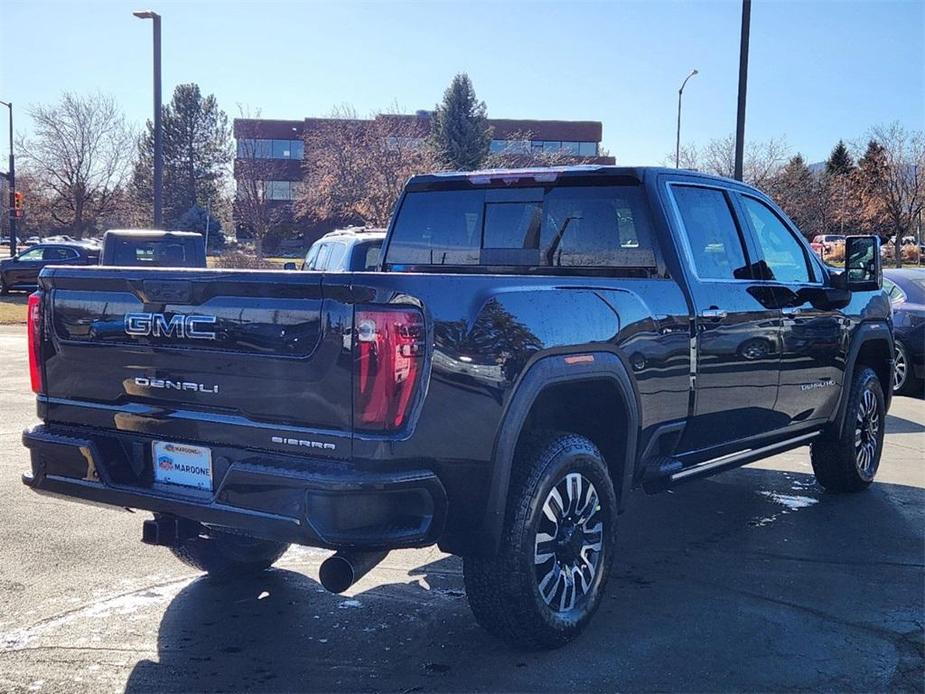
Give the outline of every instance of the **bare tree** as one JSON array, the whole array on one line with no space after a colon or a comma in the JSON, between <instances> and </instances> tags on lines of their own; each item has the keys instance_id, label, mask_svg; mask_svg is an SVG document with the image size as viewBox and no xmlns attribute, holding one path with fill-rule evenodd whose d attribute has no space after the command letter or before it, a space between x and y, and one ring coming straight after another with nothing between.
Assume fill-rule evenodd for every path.
<instances>
[{"instance_id":1,"label":"bare tree","mask_svg":"<svg viewBox=\"0 0 925 694\"><path fill-rule=\"evenodd\" d=\"M34 136L20 141L25 170L35 179L37 187L44 191L50 201L49 213L53 221L78 238L95 226L97 220L112 213L118 201L120 187L125 177L131 157L133 136L113 98L100 94L82 96L66 92L57 104L33 106L29 111L33 121Z\"/></svg>"},{"instance_id":2,"label":"bare tree","mask_svg":"<svg viewBox=\"0 0 925 694\"><path fill-rule=\"evenodd\" d=\"M273 185L273 162L260 155L260 110L251 113L243 107L239 107L242 119L252 120L256 129L251 131L248 138L238 138L238 148L235 169L236 190L233 207L235 219L252 233L257 257L263 258L263 244L269 233L277 226L289 218L290 212L287 205L277 199Z\"/></svg>"},{"instance_id":3,"label":"bare tree","mask_svg":"<svg viewBox=\"0 0 925 694\"><path fill-rule=\"evenodd\" d=\"M784 140L772 138L765 141L751 141L746 143L743 166L743 177L745 181L759 187L765 185L771 178L788 161L789 149ZM735 137L730 134L724 138L713 140L704 148L703 157L705 169L713 173L732 178L735 170Z\"/></svg>"},{"instance_id":4,"label":"bare tree","mask_svg":"<svg viewBox=\"0 0 925 694\"><path fill-rule=\"evenodd\" d=\"M765 141L752 141L746 143L743 169L745 181L759 187L766 186L787 162L789 158L789 147L784 139L771 138ZM730 178L734 177L735 163L735 136L731 134L725 137L711 140L700 149L694 144L682 146L681 155L681 168L697 170ZM674 168L675 158L673 152L664 159L664 165Z\"/></svg>"},{"instance_id":5,"label":"bare tree","mask_svg":"<svg viewBox=\"0 0 925 694\"><path fill-rule=\"evenodd\" d=\"M299 191L296 207L297 213L313 221L336 220L340 222L358 222L376 226L385 226L404 185L410 176L439 169L437 154L427 141L429 119L404 116L394 113L380 114L361 121L351 107L340 107L305 136L304 182Z\"/></svg>"},{"instance_id":6,"label":"bare tree","mask_svg":"<svg viewBox=\"0 0 925 694\"><path fill-rule=\"evenodd\" d=\"M885 157L885 170L879 185L879 191L886 215L892 224L894 234L894 255L896 266L900 268L902 260L902 238L912 233L916 220L920 218L925 200L925 138L921 131L907 131L898 121L890 124L874 127L870 133L872 140L879 144Z\"/></svg>"}]
</instances>

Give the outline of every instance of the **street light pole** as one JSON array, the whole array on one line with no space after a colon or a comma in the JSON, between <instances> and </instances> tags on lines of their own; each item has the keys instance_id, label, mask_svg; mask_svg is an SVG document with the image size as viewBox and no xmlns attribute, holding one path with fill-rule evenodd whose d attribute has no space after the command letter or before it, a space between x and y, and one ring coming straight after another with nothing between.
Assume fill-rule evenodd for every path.
<instances>
[{"instance_id":1,"label":"street light pole","mask_svg":"<svg viewBox=\"0 0 925 694\"><path fill-rule=\"evenodd\" d=\"M153 183L153 204L154 228L161 228L163 224L162 213L163 187L163 143L162 120L161 91L161 16L155 12L149 10L145 11L136 11L132 14L140 19L153 19L153 73L154 127L154 160Z\"/></svg>"},{"instance_id":2,"label":"street light pole","mask_svg":"<svg viewBox=\"0 0 925 694\"><path fill-rule=\"evenodd\" d=\"M677 123L676 146L676 168L679 168L680 156L680 140L681 118L681 107L683 91L689 79L698 74L698 69L693 69L691 73L684 79L678 92L678 106Z\"/></svg>"},{"instance_id":3,"label":"street light pole","mask_svg":"<svg viewBox=\"0 0 925 694\"><path fill-rule=\"evenodd\" d=\"M9 186L9 193L8 210L10 229L10 256L16 256L17 246L15 196L15 168L13 136L13 112L12 103L0 101L0 105L7 106L9 113L9 168L7 177Z\"/></svg>"},{"instance_id":4,"label":"street light pole","mask_svg":"<svg viewBox=\"0 0 925 694\"><path fill-rule=\"evenodd\" d=\"M748 61L751 0L743 0L740 42L740 53L737 114L737 125L736 129L734 179L743 180L744 140Z\"/></svg>"}]
</instances>

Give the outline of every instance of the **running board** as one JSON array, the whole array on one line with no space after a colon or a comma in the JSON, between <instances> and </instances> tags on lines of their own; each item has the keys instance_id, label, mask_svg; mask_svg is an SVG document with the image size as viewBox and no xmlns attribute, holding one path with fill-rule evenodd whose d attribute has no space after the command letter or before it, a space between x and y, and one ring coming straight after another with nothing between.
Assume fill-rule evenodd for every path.
<instances>
[{"instance_id":1,"label":"running board","mask_svg":"<svg viewBox=\"0 0 925 694\"><path fill-rule=\"evenodd\" d=\"M750 449L730 454L684 468L677 459L663 459L656 469L660 472L644 486L647 492L652 493L677 486L682 483L709 476L754 462L761 459L807 445L813 439L822 433L816 431L755 449Z\"/></svg>"}]
</instances>

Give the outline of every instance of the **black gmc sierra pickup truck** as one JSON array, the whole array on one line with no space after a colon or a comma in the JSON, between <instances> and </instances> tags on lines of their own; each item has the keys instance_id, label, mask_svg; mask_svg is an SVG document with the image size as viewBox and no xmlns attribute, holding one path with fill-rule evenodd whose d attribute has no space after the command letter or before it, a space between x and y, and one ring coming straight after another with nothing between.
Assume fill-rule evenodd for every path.
<instances>
[{"instance_id":1,"label":"black gmc sierra pickup truck","mask_svg":"<svg viewBox=\"0 0 925 694\"><path fill-rule=\"evenodd\" d=\"M518 645L554 648L583 629L598 606L614 558L616 519L633 487L653 492L806 445L818 481L827 490L852 493L870 486L878 467L889 400L893 349L890 305L881 288L877 239L849 237L845 272L823 266L790 220L763 193L739 182L678 170L582 166L564 168L422 175L410 179L392 217L378 271L335 274L184 269L48 268L29 302L29 357L41 424L23 433L32 468L22 481L38 492L154 513L142 532L144 542L165 546L189 565L225 577L266 569L293 543L338 550L321 566L320 579L329 590L344 591L392 549L433 545L463 558L466 592L475 617L485 628Z\"/></svg>"}]
</instances>

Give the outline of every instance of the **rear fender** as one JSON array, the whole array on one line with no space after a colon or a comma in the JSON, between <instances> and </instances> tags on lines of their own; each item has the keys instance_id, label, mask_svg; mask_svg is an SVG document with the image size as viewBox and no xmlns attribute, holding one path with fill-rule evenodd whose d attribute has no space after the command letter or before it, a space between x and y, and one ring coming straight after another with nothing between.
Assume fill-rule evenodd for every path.
<instances>
[{"instance_id":1,"label":"rear fender","mask_svg":"<svg viewBox=\"0 0 925 694\"><path fill-rule=\"evenodd\" d=\"M585 358L581 361L566 362L570 354L559 354L541 358L528 369L519 382L503 416L494 447L493 464L486 512L483 525L491 553L497 551L504 523L512 468L516 446L531 408L544 389L558 384L597 380L610 381L616 386L627 421L621 480L613 480L621 490L619 505L621 509L631 488L636 460L640 410L638 397L628 370L618 356L610 352L596 351L583 351L579 355Z\"/></svg>"}]
</instances>

